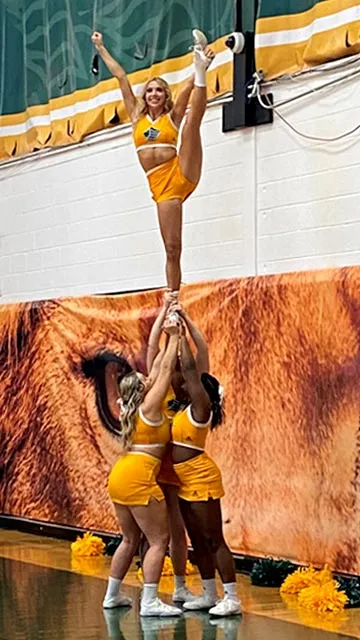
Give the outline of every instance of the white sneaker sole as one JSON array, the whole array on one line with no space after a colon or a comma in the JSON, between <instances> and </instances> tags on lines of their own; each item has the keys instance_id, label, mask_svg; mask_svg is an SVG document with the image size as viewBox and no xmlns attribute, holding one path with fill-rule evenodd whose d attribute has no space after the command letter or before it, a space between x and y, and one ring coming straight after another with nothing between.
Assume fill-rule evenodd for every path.
<instances>
[{"instance_id":1,"label":"white sneaker sole","mask_svg":"<svg viewBox=\"0 0 360 640\"><path fill-rule=\"evenodd\" d=\"M209 614L212 616L220 618L223 618L232 616L239 615L242 613L241 608L239 608L237 609L227 613L216 613L210 610L209 609Z\"/></svg>"},{"instance_id":2,"label":"white sneaker sole","mask_svg":"<svg viewBox=\"0 0 360 640\"><path fill-rule=\"evenodd\" d=\"M204 33L201 31L197 29L193 29L192 31L192 35L194 40L194 46L199 45L203 48L207 47L208 42L206 37Z\"/></svg>"},{"instance_id":3,"label":"white sneaker sole","mask_svg":"<svg viewBox=\"0 0 360 640\"><path fill-rule=\"evenodd\" d=\"M124 608L131 607L132 605L132 603L120 604L104 604L103 602L103 606L102 604L103 609L108 610L120 608Z\"/></svg>"},{"instance_id":4,"label":"white sneaker sole","mask_svg":"<svg viewBox=\"0 0 360 640\"><path fill-rule=\"evenodd\" d=\"M186 602L188 603L184 603L184 610L189 611L208 611L215 606L215 603L209 605L197 606L191 606L194 603L190 602ZM190 605L190 606L186 606L186 605Z\"/></svg>"}]
</instances>

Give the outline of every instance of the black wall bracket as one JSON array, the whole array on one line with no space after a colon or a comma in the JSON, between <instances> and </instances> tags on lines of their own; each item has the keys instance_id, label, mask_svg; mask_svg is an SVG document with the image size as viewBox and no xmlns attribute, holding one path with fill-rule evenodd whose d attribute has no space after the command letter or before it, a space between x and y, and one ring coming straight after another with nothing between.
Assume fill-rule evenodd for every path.
<instances>
[{"instance_id":1,"label":"black wall bracket","mask_svg":"<svg viewBox=\"0 0 360 640\"><path fill-rule=\"evenodd\" d=\"M227 132L246 127L251 127L263 124L268 124L273 122L273 109L263 108L256 96L249 99L250 88L254 80L253 75L255 72L255 62L254 33L248 30L245 34L245 46L242 52L234 55L233 82L233 101L223 105L223 132ZM266 101L269 105L273 104L273 97L271 93L266 93Z\"/></svg>"}]
</instances>

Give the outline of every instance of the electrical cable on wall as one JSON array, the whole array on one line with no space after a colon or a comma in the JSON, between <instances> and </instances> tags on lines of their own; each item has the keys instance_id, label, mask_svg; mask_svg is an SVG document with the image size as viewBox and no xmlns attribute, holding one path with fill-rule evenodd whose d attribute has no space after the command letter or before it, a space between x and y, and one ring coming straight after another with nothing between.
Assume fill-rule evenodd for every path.
<instances>
[{"instance_id":1,"label":"electrical cable on wall","mask_svg":"<svg viewBox=\"0 0 360 640\"><path fill-rule=\"evenodd\" d=\"M262 107L268 109L273 109L277 116L291 129L296 133L302 137L306 139L323 142L334 142L340 140L353 134L360 129L360 123L352 129L344 133L334 137L326 138L321 137L317 136L313 136L309 134L306 134L300 131L293 125L280 113L276 107L274 107L269 103L267 104L263 102L263 97L260 93L257 97Z\"/></svg>"},{"instance_id":2,"label":"electrical cable on wall","mask_svg":"<svg viewBox=\"0 0 360 640\"><path fill-rule=\"evenodd\" d=\"M269 101L265 102L266 95L261 93L262 89L265 85L261 72L254 73L254 80L253 84L249 86L250 92L248 95L248 99L256 98L261 106L265 109L274 111L279 118L292 130L303 138L323 142L332 142L340 140L353 134L360 129L360 123L350 130L336 136L327 138L306 134L300 131L285 118L279 111L279 107L284 106L312 94L315 94L328 87L347 81L360 75L360 67L354 71L309 90L291 98L278 103L274 105Z\"/></svg>"}]
</instances>

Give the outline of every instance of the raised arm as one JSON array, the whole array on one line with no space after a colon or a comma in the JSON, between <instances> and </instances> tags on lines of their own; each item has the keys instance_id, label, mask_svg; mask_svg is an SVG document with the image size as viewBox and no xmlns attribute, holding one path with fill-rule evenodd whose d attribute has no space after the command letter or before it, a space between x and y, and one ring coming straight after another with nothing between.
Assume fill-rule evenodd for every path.
<instances>
[{"instance_id":1,"label":"raised arm","mask_svg":"<svg viewBox=\"0 0 360 640\"><path fill-rule=\"evenodd\" d=\"M101 33L95 31L91 38L94 45L111 74L118 79L124 100L126 109L131 120L134 121L136 116L137 100L133 92L131 85L123 68L111 55L104 45L103 41L103 37Z\"/></svg>"},{"instance_id":2,"label":"raised arm","mask_svg":"<svg viewBox=\"0 0 360 640\"><path fill-rule=\"evenodd\" d=\"M160 349L155 358L151 367L150 371L148 375L149 384L151 385L154 383L158 376L160 369L161 364L164 354L166 350L167 342L164 348Z\"/></svg>"},{"instance_id":3,"label":"raised arm","mask_svg":"<svg viewBox=\"0 0 360 640\"><path fill-rule=\"evenodd\" d=\"M174 123L177 127L179 127L184 116L189 102L190 96L194 87L194 77L193 77L187 81L184 87L180 92L176 100L171 112L171 116Z\"/></svg>"},{"instance_id":4,"label":"raised arm","mask_svg":"<svg viewBox=\"0 0 360 640\"><path fill-rule=\"evenodd\" d=\"M141 407L144 416L152 421L156 421L161 418L163 402L167 394L170 384L177 357L179 338L179 326L175 324L167 327L166 331L170 334L166 350L161 361L159 373L155 382L146 395Z\"/></svg>"},{"instance_id":5,"label":"raised arm","mask_svg":"<svg viewBox=\"0 0 360 640\"><path fill-rule=\"evenodd\" d=\"M199 422L205 422L209 419L211 410L211 405L209 397L202 384L200 374L197 367L185 333L183 333L180 340L181 360L182 372L184 377L192 405L192 415L195 420Z\"/></svg>"},{"instance_id":6,"label":"raised arm","mask_svg":"<svg viewBox=\"0 0 360 640\"><path fill-rule=\"evenodd\" d=\"M196 359L196 365L200 375L203 373L208 373L210 368L209 359L209 354L207 345L203 334L198 328L184 309L180 308L178 312L183 319L188 329L190 335L195 345L197 350Z\"/></svg>"}]
</instances>

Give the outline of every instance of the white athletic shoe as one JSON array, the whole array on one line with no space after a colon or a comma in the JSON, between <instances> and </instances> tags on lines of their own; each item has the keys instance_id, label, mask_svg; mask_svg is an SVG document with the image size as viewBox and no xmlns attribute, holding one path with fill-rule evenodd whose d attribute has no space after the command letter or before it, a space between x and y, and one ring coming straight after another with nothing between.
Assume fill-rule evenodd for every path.
<instances>
[{"instance_id":1,"label":"white athletic shoe","mask_svg":"<svg viewBox=\"0 0 360 640\"><path fill-rule=\"evenodd\" d=\"M241 614L241 603L239 598L225 595L225 597L217 603L214 607L209 610L209 614L214 616L223 617Z\"/></svg>"},{"instance_id":2,"label":"white athletic shoe","mask_svg":"<svg viewBox=\"0 0 360 640\"><path fill-rule=\"evenodd\" d=\"M127 607L132 605L132 599L120 593L116 596L112 597L105 597L105 598L103 602L103 608L106 609L111 609L117 607Z\"/></svg>"},{"instance_id":3,"label":"white athletic shoe","mask_svg":"<svg viewBox=\"0 0 360 640\"><path fill-rule=\"evenodd\" d=\"M158 598L157 598L148 603L141 603L140 612L140 616L148 617L153 616L165 617L178 616L182 614L182 610L176 607L167 604L162 601Z\"/></svg>"},{"instance_id":4,"label":"white athletic shoe","mask_svg":"<svg viewBox=\"0 0 360 640\"><path fill-rule=\"evenodd\" d=\"M192 34L194 42L194 47L200 46L203 50L207 45L208 43L206 35L201 31L197 29L192 29Z\"/></svg>"},{"instance_id":5,"label":"white athletic shoe","mask_svg":"<svg viewBox=\"0 0 360 640\"><path fill-rule=\"evenodd\" d=\"M218 602L218 598L212 599L208 594L202 594L193 600L189 602L184 602L184 609L193 611L198 610L208 610L212 608Z\"/></svg>"},{"instance_id":6,"label":"white athletic shoe","mask_svg":"<svg viewBox=\"0 0 360 640\"><path fill-rule=\"evenodd\" d=\"M173 594L173 602L184 603L193 601L199 597L197 596L190 591L186 586L182 586L175 590Z\"/></svg>"}]
</instances>

